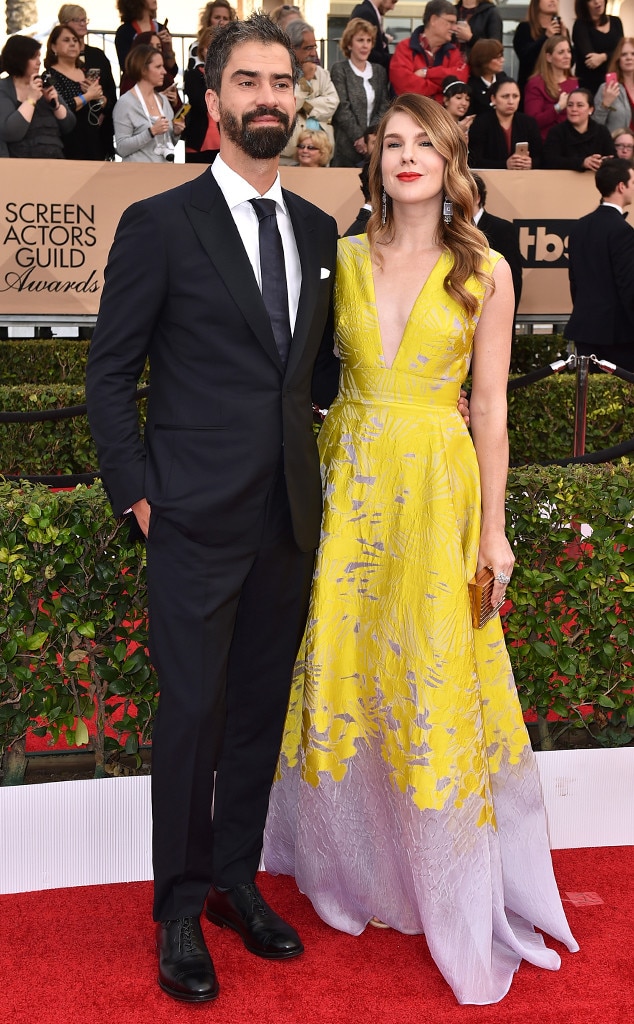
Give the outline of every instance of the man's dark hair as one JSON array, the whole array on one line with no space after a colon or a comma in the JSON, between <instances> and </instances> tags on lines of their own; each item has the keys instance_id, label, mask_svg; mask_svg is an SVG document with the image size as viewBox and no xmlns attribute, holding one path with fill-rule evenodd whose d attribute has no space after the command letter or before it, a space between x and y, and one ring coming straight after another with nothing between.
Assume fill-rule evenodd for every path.
<instances>
[{"instance_id":1,"label":"man's dark hair","mask_svg":"<svg viewBox=\"0 0 634 1024\"><path fill-rule=\"evenodd\" d=\"M595 181L596 186L601 196L605 199L613 194L620 183L629 184L632 167L631 163L627 160L620 158L610 158L603 163L596 172Z\"/></svg>"},{"instance_id":2,"label":"man's dark hair","mask_svg":"<svg viewBox=\"0 0 634 1024\"><path fill-rule=\"evenodd\" d=\"M424 10L423 17L423 28L427 27L431 17L447 15L456 16L456 9L454 5L447 0L429 0Z\"/></svg>"},{"instance_id":3,"label":"man's dark hair","mask_svg":"<svg viewBox=\"0 0 634 1024\"><path fill-rule=\"evenodd\" d=\"M479 174L473 171L471 173L477 189L479 204L483 209L486 203L487 191L485 182Z\"/></svg>"},{"instance_id":4,"label":"man's dark hair","mask_svg":"<svg viewBox=\"0 0 634 1024\"><path fill-rule=\"evenodd\" d=\"M15 35L8 38L0 55L1 70L13 77L21 77L25 74L28 61L41 51L41 43L31 37Z\"/></svg>"},{"instance_id":5,"label":"man's dark hair","mask_svg":"<svg viewBox=\"0 0 634 1024\"><path fill-rule=\"evenodd\" d=\"M278 44L288 51L294 83L299 79L299 68L287 34L266 15L254 12L247 20L230 22L218 31L208 49L205 67L206 86L218 94L220 93L222 75L234 48L240 45L253 42L269 45Z\"/></svg>"}]
</instances>

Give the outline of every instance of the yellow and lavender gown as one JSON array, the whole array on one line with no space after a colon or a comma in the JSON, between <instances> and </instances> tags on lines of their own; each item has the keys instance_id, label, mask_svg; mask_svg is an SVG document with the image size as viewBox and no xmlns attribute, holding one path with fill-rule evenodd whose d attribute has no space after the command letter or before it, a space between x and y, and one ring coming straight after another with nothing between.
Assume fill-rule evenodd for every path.
<instances>
[{"instance_id":1,"label":"yellow and lavender gown","mask_svg":"<svg viewBox=\"0 0 634 1024\"><path fill-rule=\"evenodd\" d=\"M478 464L471 438L457 409L460 384L467 374L478 315L470 319L443 288L451 257L442 254L415 302L392 368L387 368L382 352L367 237L340 240L335 295L336 336L342 363L340 390L319 437L325 508L307 628L295 675L277 779L273 787L264 850L264 864L270 872L292 874L326 923L352 934L361 933L372 916L405 933L424 933L432 956L460 1002L483 1004L503 998L522 958L547 969L558 969L561 959L534 930L533 925L576 950L554 879L537 769L523 720L498 616L479 632L471 627L467 583L476 568L481 514ZM467 284L482 304L483 286L474 278Z\"/></svg>"}]
</instances>

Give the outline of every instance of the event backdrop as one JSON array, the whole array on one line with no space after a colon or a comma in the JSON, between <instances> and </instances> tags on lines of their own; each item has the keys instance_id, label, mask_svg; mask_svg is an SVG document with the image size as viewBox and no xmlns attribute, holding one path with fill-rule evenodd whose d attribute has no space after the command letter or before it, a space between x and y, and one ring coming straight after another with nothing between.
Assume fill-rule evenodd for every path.
<instances>
[{"instance_id":1,"label":"event backdrop","mask_svg":"<svg viewBox=\"0 0 634 1024\"><path fill-rule=\"evenodd\" d=\"M200 166L172 164L167 165L4 159L3 163L3 194L0 206L0 317L46 315L95 315L98 309L108 251L122 210L135 201L175 186L201 173ZM598 198L592 175L563 171L483 171L489 192L487 210L517 223L525 266L523 295L519 310L521 315L564 317L571 311L567 272L567 238L572 222L597 206ZM282 168L282 183L335 216L341 233L352 223L363 200L358 183L358 170Z\"/></svg>"}]
</instances>

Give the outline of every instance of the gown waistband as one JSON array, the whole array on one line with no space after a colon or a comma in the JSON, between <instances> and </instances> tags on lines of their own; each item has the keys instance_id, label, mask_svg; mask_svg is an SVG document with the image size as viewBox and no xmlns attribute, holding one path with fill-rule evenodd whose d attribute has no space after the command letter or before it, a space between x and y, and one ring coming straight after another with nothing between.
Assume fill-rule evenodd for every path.
<instances>
[{"instance_id":1,"label":"gown waistband","mask_svg":"<svg viewBox=\"0 0 634 1024\"><path fill-rule=\"evenodd\" d=\"M341 372L339 394L341 400L370 404L393 404L402 405L456 408L460 391L460 383L454 380L430 377L423 374L393 369L356 367L343 367Z\"/></svg>"}]
</instances>

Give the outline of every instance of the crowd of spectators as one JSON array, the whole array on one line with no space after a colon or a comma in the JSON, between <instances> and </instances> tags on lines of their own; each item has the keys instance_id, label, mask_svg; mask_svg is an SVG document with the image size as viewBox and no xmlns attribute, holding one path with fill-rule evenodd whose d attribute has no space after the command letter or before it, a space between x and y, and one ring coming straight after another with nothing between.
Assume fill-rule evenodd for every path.
<instances>
[{"instance_id":1,"label":"crowd of spectators","mask_svg":"<svg viewBox=\"0 0 634 1024\"><path fill-rule=\"evenodd\" d=\"M410 91L436 99L464 130L472 168L596 170L603 160L616 154L631 160L634 123L634 39L625 37L620 19L606 13L606 0L575 0L575 19L570 31L559 15L559 0L530 0L526 19L517 26L513 42L518 68L516 81L505 75L501 15L493 0L427 0L419 28L395 45L382 21L398 0L364 0L353 8L340 40L341 58L326 69L320 61L315 33L296 4L281 4L269 14L288 33L301 73L296 87L297 125L280 162L300 166L362 166L368 158L367 131L377 124L394 96ZM230 0L210 0L200 14L197 39L185 56L186 67L180 70L168 24L157 21L157 0L115 0L121 21L114 38L119 67L116 76L103 50L87 44L88 18L84 7L64 3L47 43L42 67L40 44L26 35L9 37L0 57L6 77L0 80L0 156L50 156L87 160L121 159L160 162L173 159L177 138L184 137L186 162L212 163L220 147L218 127L207 112L204 60L218 30L238 16ZM185 102L178 89L181 73Z\"/></svg>"}]
</instances>

